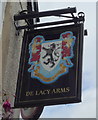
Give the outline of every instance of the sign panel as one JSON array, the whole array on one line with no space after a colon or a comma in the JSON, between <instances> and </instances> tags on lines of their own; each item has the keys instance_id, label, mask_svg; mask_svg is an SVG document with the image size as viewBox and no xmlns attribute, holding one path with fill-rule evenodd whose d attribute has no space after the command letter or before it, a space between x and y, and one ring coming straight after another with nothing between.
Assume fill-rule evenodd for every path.
<instances>
[{"instance_id":1,"label":"sign panel","mask_svg":"<svg viewBox=\"0 0 98 120\"><path fill-rule=\"evenodd\" d=\"M82 65L82 61L83 41L83 25L82 23L80 24L64 26L49 28L39 29L31 31L25 31L21 53L20 63L19 70L17 86L15 103L15 107L27 107L44 105L63 104L81 102L81 83Z\"/></svg>"}]
</instances>

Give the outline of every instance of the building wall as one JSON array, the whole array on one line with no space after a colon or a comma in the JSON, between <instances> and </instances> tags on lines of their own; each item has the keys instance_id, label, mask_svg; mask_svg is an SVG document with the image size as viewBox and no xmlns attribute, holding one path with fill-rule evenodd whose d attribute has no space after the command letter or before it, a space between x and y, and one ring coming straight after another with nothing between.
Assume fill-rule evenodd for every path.
<instances>
[{"instance_id":1,"label":"building wall","mask_svg":"<svg viewBox=\"0 0 98 120\"><path fill-rule=\"evenodd\" d=\"M17 78L19 62L21 50L21 46L23 34L23 31L19 31L19 35L16 33L18 33L15 28L14 23L13 16L20 11L21 11L21 8L19 3L18 1L16 2L7 2L6 4L5 11L3 11L4 15L3 27L2 32L2 90L3 88L2 92L6 91L7 95L5 96L1 96L3 97L3 101L6 101L6 98L9 99L13 107L14 100L14 96L13 95L15 94L16 88ZM14 118L19 118L19 110L17 109L18 110L14 110ZM26 9L26 3L24 2L22 3L23 9Z\"/></svg>"},{"instance_id":2,"label":"building wall","mask_svg":"<svg viewBox=\"0 0 98 120\"><path fill-rule=\"evenodd\" d=\"M1 37L2 33L2 28L4 16L4 12L3 12L5 9L6 3L1 4L3 3L1 1L0 4L0 12L1 10L0 19L0 118L2 114L2 35Z\"/></svg>"}]
</instances>

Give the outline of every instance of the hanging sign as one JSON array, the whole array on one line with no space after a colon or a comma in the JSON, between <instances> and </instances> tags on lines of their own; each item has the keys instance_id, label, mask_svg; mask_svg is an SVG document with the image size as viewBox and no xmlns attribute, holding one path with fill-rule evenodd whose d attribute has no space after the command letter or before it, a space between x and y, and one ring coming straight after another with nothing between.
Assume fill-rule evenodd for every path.
<instances>
[{"instance_id":1,"label":"hanging sign","mask_svg":"<svg viewBox=\"0 0 98 120\"><path fill-rule=\"evenodd\" d=\"M63 26L50 28L38 29L31 31L25 31L21 53L20 63L19 70L17 86L15 103L15 107L27 107L44 105L63 104L73 103L80 102L81 100L81 83L82 65L82 61L83 41L83 24L81 23L82 24L78 24Z\"/></svg>"}]
</instances>

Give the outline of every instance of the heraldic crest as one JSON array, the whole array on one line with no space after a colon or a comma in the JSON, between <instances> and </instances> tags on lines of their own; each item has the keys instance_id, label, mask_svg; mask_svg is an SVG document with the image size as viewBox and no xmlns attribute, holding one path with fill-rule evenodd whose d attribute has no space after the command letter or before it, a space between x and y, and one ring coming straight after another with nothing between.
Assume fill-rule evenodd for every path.
<instances>
[{"instance_id":1,"label":"heraldic crest","mask_svg":"<svg viewBox=\"0 0 98 120\"><path fill-rule=\"evenodd\" d=\"M49 84L54 82L61 76L68 73L69 72L69 68L73 66L73 64L70 59L74 57L73 50L73 45L74 47L76 37L75 37L71 31L68 31L61 34L59 39L45 41L44 37L40 35L38 35L34 37L29 45L29 52L30 56L28 64L32 65L31 66L28 70L28 72L31 72L31 78L37 78L41 83L45 84Z\"/></svg>"}]
</instances>

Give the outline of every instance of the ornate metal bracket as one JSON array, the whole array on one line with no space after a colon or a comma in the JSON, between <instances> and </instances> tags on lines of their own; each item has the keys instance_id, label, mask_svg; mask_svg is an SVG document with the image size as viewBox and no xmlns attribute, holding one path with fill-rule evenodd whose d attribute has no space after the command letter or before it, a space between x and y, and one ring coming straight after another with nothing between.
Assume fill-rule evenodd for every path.
<instances>
[{"instance_id":1,"label":"ornate metal bracket","mask_svg":"<svg viewBox=\"0 0 98 120\"><path fill-rule=\"evenodd\" d=\"M75 12L76 14L76 7L70 8L69 6L67 9L63 9L50 11L38 12L36 12L32 11L28 13L26 10L22 11L19 13L14 15L14 21L16 29L17 30L26 29L30 30L35 28L48 26L55 25L63 24L72 23L77 24L82 22L83 24L85 20L85 14L83 12L79 12L77 16L74 15ZM38 19L41 17L48 17L51 16L64 17L68 19L66 20L60 21L50 22L38 24L31 25L28 21L31 19L37 18ZM25 20L26 25L22 25L20 26L15 23L20 20ZM70 14L70 16L69 16L64 14ZM87 33L87 30L84 32ZM86 35L88 34L83 34Z\"/></svg>"}]
</instances>

